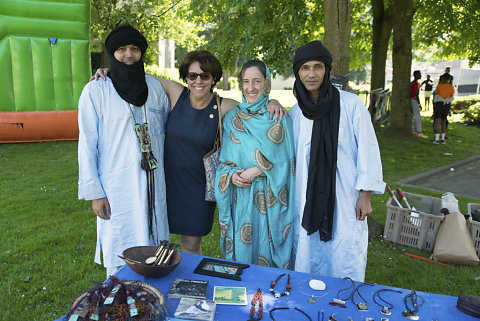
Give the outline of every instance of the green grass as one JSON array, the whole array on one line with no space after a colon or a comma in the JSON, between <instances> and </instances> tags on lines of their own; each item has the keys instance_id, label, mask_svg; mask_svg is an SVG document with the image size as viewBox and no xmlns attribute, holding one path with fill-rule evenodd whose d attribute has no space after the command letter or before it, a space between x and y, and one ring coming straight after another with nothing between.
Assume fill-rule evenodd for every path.
<instances>
[{"instance_id":1,"label":"green grass","mask_svg":"<svg viewBox=\"0 0 480 321\"><path fill-rule=\"evenodd\" d=\"M80 293L91 286L90 281L102 281L105 277L105 269L93 262L96 235L95 217L88 202L77 200L77 142L49 142L47 143L7 144L0 145L0 273L2 280L2 290L0 294L0 320L53 320L66 312L71 301ZM407 252L428 257L430 253L402 246L373 238L370 242L366 281L387 285L452 295L464 292L480 294L479 283L472 278L480 275L480 268L459 266L450 268L409 258L402 253ZM394 187L398 187L396 180L436 167L480 153L479 129L452 123L449 128L449 139L446 145L432 145L428 139L416 137L399 140L384 135L385 129L377 128L382 157L385 181ZM219 228L216 222L213 229L203 243L204 254L215 257L222 257L218 244ZM385 195L376 195L371 199L374 210L372 216L382 225L386 215L385 203L389 198ZM439 197L440 193L419 188L403 187L404 191ZM464 212L468 202L480 203L480 200L457 196ZM431 132L432 121L425 116L423 124L426 132ZM173 235L172 240L179 243L179 236ZM444 156L447 151L453 156Z\"/></svg>"}]
</instances>

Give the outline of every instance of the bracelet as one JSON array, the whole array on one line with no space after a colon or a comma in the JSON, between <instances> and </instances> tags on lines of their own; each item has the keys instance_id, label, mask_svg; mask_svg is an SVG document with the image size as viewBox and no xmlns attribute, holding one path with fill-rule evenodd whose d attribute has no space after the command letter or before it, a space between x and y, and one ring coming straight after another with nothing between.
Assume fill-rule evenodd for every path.
<instances>
[{"instance_id":1,"label":"bracelet","mask_svg":"<svg viewBox=\"0 0 480 321\"><path fill-rule=\"evenodd\" d=\"M284 273L277 277L277 279L275 281L271 282L271 286L269 290L269 291L275 298L279 298L281 296L289 295L290 293L291 288L290 281L290 274L288 274L288 278L286 287L286 291L282 293L275 293L274 288L279 280L286 274Z\"/></svg>"},{"instance_id":2,"label":"bracelet","mask_svg":"<svg viewBox=\"0 0 480 321\"><path fill-rule=\"evenodd\" d=\"M300 309L296 307L292 308L288 307L278 307L280 308L275 308L271 310L270 310L269 314L272 320L272 321L276 321L275 320L273 316L273 311L278 310L285 310L294 309L298 311L304 315L308 318L308 320L312 321L311 317L306 313Z\"/></svg>"}]
</instances>

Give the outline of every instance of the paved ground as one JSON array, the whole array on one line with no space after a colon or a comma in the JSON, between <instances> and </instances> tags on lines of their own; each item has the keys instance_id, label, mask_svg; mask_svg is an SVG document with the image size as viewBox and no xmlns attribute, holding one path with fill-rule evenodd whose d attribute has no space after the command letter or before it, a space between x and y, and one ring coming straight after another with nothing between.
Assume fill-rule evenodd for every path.
<instances>
[{"instance_id":1,"label":"paved ground","mask_svg":"<svg viewBox=\"0 0 480 321\"><path fill-rule=\"evenodd\" d=\"M443 167L437 168L402 180L399 182L406 184L413 185L443 192L450 192L461 195L468 196L480 199L480 154L467 159L456 162Z\"/></svg>"}]
</instances>

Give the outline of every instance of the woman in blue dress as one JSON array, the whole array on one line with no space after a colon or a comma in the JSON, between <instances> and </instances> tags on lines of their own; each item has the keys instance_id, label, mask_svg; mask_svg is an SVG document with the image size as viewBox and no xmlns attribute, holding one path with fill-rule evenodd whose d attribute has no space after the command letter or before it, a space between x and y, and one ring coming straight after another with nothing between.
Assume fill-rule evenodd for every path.
<instances>
[{"instance_id":1,"label":"woman in blue dress","mask_svg":"<svg viewBox=\"0 0 480 321\"><path fill-rule=\"evenodd\" d=\"M292 236L294 176L295 165L291 121L287 116L280 123L270 120L266 107L268 103L271 84L270 72L263 62L256 60L251 60L242 67L241 77L243 102L239 104L224 117L223 144L220 157L220 165L217 169L215 191L219 213L221 233L220 240L221 248L226 259L286 269L292 268Z\"/></svg>"}]
</instances>

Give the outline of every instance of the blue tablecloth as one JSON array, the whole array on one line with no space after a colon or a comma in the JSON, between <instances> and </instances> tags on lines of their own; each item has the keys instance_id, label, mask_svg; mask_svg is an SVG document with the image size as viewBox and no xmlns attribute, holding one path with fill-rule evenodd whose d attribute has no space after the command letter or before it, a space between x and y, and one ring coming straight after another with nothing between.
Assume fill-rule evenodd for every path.
<instances>
[{"instance_id":1,"label":"blue tablecloth","mask_svg":"<svg viewBox=\"0 0 480 321\"><path fill-rule=\"evenodd\" d=\"M169 316L173 316L179 301L178 299L166 299L169 289L174 278L178 278L209 281L207 299L212 299L214 286L242 286L247 288L247 297L248 305L244 306L224 305L217 304L215 320L244 321L249 319L250 303L256 290L260 288L263 293L264 313L263 320L270 320L269 311L276 307L297 307L306 312L314 321L318 320L318 312L323 310L325 315L325 321L334 313L337 320L342 321L347 321L349 316L356 321L364 321L368 316L378 321L382 318L387 318L391 321L398 320L408 320L401 315L405 309L404 298L411 291L406 289L387 287L379 285L361 287L360 292L367 302L369 311L359 311L355 305L350 301L346 303L347 309L329 305L333 298L337 298L337 292L349 286L350 282L346 280L260 266L252 265L243 272L239 281L207 276L193 273L194 268L206 257L182 253L182 262L172 273L159 278L153 278L145 277L134 272L126 265L117 272L116 276L123 280L139 280L153 285L164 293ZM467 321L477 319L461 312L456 307L457 298L455 297L416 291L420 298L418 303L424 302L418 313L420 320L431 320L450 321L458 320ZM277 298L268 292L271 283L282 273L290 274L292 289L290 295ZM380 313L381 307L374 303L373 295L378 289L388 288L401 291L403 293L382 292L381 297L394 305L391 316L386 316ZM326 283L328 294L323 297L316 297L317 303L313 304L308 302L309 294L317 295L322 292L310 290L307 281L311 279L319 279ZM291 309L287 311L278 310L273 313L276 320L308 320L305 316L295 310ZM276 292L285 292L286 276L284 276L275 287ZM348 296L352 290L346 290L340 294L340 298ZM364 301L356 294L355 301L359 302ZM64 316L58 320L66 320Z\"/></svg>"}]
</instances>

